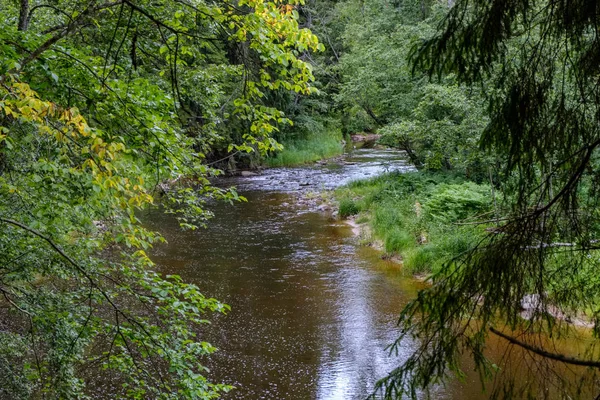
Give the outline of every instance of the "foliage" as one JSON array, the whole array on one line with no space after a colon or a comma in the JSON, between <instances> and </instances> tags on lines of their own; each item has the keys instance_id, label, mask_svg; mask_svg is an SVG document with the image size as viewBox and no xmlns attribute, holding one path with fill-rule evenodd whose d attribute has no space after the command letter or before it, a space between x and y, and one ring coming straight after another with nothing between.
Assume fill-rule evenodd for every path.
<instances>
[{"instance_id":1,"label":"foliage","mask_svg":"<svg viewBox=\"0 0 600 400\"><path fill-rule=\"evenodd\" d=\"M159 233L146 230L137 217L139 210L153 205L158 197L167 211L176 214L183 228L194 229L210 217L203 204L210 199L241 200L235 191L211 187L209 178L219 174L207 161L212 155L270 151L278 146L271 136L287 120L281 111L262 101L268 92L285 90L298 94L313 93L311 68L297 54L321 48L316 37L298 25L297 2L242 0L236 3L193 1L166 2L117 0L108 2L60 0L46 3L0 1L4 17L0 22L0 395L7 398L90 398L99 390L110 398L213 399L232 387L207 381L201 362L216 349L201 339L207 325L206 313L228 311L228 307L174 276L158 275L146 251L163 240Z\"/></svg>"},{"instance_id":2,"label":"foliage","mask_svg":"<svg viewBox=\"0 0 600 400\"><path fill-rule=\"evenodd\" d=\"M476 102L475 96L467 96L465 90L456 86L433 84L428 84L422 90L422 96L412 112L412 118L389 124L381 128L380 132L383 136L382 142L405 150L414 164L419 168L430 170L459 170L472 179L482 180L487 176L486 166L490 164L490 160L483 156L479 148L479 137L485 125L486 119L480 106Z\"/></svg>"},{"instance_id":3,"label":"foliage","mask_svg":"<svg viewBox=\"0 0 600 400\"><path fill-rule=\"evenodd\" d=\"M438 2L405 0L401 1L377 0L366 3L358 0L347 0L332 6L334 16L327 25L328 29L317 30L324 38L336 61L333 66L322 62L319 66L335 75L321 78L330 82L326 87L330 89L338 108L344 134L365 131L383 134L381 143L404 150L418 169L434 170L456 170L477 181L483 181L489 174L488 167L492 161L491 157L484 155L479 146L479 139L487 120L480 93L459 85L451 75L436 83L429 82L426 75L413 69L409 60L413 45L431 37L448 8Z\"/></svg>"},{"instance_id":4,"label":"foliage","mask_svg":"<svg viewBox=\"0 0 600 400\"><path fill-rule=\"evenodd\" d=\"M342 83L336 100L343 105L348 132L371 131L396 119L410 115L418 99L415 87L423 80L412 77L406 55L413 41L431 32L431 27L418 23L423 20L418 1L395 2L386 0L378 0L366 3L360 1L351 0L342 2L338 6L339 19L345 22L342 40L346 51L340 57L339 67Z\"/></svg>"},{"instance_id":5,"label":"foliage","mask_svg":"<svg viewBox=\"0 0 600 400\"><path fill-rule=\"evenodd\" d=\"M484 231L479 227L460 224L476 216L490 212L492 205L490 198L490 187L463 180L459 176L454 177L439 173L410 173L406 174L390 174L369 180L354 182L336 192L336 196L339 200L339 210L340 216L352 207L352 214L361 213L369 216L368 220L375 236L383 241L385 251L390 254L398 254L402 257L404 268L413 273L426 273L437 272L443 264L465 252L480 239L484 236Z\"/></svg>"},{"instance_id":6,"label":"foliage","mask_svg":"<svg viewBox=\"0 0 600 400\"><path fill-rule=\"evenodd\" d=\"M456 222L471 217L483 214L489 211L491 203L490 198L490 187L486 185L480 185L470 182L466 182L460 185L454 184L449 185L445 184L439 185L429 198L422 206L431 219L446 223Z\"/></svg>"},{"instance_id":7,"label":"foliage","mask_svg":"<svg viewBox=\"0 0 600 400\"><path fill-rule=\"evenodd\" d=\"M436 276L433 286L423 292L405 308L400 317L402 333L394 348L406 337L417 339L420 344L407 361L378 384L385 397L418 397L419 390L429 388L450 375L462 375L459 354L470 354L481 377L489 377L498 372L485 356L487 337L492 334L525 351L535 360L535 368L522 376L502 376L491 395L499 397L545 397L544 387L556 387L558 397L584 398L597 396L595 383L600 365L597 361L600 299L597 281L589 271L597 270L598 206L598 166L600 90L597 84L600 41L597 29L597 4L591 1L569 2L559 0L525 1L496 1L458 0L443 20L438 33L415 48L413 59L416 68L438 78L451 74L460 83L481 91L490 117L481 136L481 145L499 159L494 180L504 194L500 216L484 239L461 257L444 265ZM585 311L583 318L591 323L593 338L585 342L577 354L561 351L556 342L575 331L568 322ZM529 318L522 318L522 303L526 298L535 298ZM571 383L561 371L572 367L578 378ZM474 222L486 225L487 216Z\"/></svg>"}]
</instances>

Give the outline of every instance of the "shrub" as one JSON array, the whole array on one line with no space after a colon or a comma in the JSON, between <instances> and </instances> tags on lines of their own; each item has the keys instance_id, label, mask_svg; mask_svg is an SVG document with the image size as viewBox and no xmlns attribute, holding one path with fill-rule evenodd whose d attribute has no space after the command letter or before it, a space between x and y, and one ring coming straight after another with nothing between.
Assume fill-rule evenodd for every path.
<instances>
[{"instance_id":1,"label":"shrub","mask_svg":"<svg viewBox=\"0 0 600 400\"><path fill-rule=\"evenodd\" d=\"M491 209L491 205L490 187L487 185L480 185L470 182L466 182L461 184L445 184L439 185L428 200L422 205L430 217L441 222L454 222L483 213Z\"/></svg>"}]
</instances>

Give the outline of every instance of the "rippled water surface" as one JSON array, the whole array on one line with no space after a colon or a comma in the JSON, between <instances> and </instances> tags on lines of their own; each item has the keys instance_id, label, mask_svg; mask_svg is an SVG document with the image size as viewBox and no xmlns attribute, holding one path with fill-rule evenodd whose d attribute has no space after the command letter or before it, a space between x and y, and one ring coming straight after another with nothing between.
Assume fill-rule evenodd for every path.
<instances>
[{"instance_id":1,"label":"rippled water surface","mask_svg":"<svg viewBox=\"0 0 600 400\"><path fill-rule=\"evenodd\" d=\"M345 184L353 180L369 178L387 172L398 171L402 172L415 170L413 166L408 163L404 154L394 150L374 149L358 149L349 154L341 161L327 162L306 167L276 168L265 170L257 176L233 178L228 179L228 183L235 186L243 193L247 191L266 191L286 192L302 190L316 190L331 189Z\"/></svg>"},{"instance_id":2,"label":"rippled water surface","mask_svg":"<svg viewBox=\"0 0 600 400\"><path fill-rule=\"evenodd\" d=\"M154 250L153 258L165 272L178 274L199 286L205 295L216 298L230 305L232 309L227 315L214 317L203 338L220 349L207 363L211 370L208 375L211 380L235 385L237 389L225 397L232 399L360 399L370 394L376 381L400 363L405 355L390 357L385 349L397 337L396 320L404 304L415 295L421 284L402 275L398 266L382 260L374 249L357 247L349 227L325 214L299 209L294 202L297 191L336 187L351 180L394 170L406 171L410 169L401 153L381 150L361 150L341 163L301 168L268 170L257 176L230 179L222 184L234 184L249 202L232 205L216 204L211 207L216 215L205 230L182 232L172 218L157 212L148 216L149 223L162 230L170 243ZM461 384L454 383L438 389L435 398L474 399L482 398L480 387L473 376ZM402 346L406 353L411 349L412 342L406 341Z\"/></svg>"}]
</instances>

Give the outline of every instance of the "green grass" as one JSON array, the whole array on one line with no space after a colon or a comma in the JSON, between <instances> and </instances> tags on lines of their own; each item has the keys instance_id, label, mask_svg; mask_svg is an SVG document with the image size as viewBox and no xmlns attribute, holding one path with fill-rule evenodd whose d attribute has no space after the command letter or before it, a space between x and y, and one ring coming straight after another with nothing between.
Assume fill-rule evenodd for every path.
<instances>
[{"instance_id":1,"label":"green grass","mask_svg":"<svg viewBox=\"0 0 600 400\"><path fill-rule=\"evenodd\" d=\"M386 253L401 255L406 270L416 274L434 272L449 260L471 248L484 233L483 227L456 224L467 219L492 211L492 205L489 186L476 184L450 174L411 173L407 174L389 174L372 179L354 182L347 186L336 191L335 196L340 204L340 216L361 213L361 220L367 219L375 236L383 241Z\"/></svg>"},{"instance_id":2,"label":"green grass","mask_svg":"<svg viewBox=\"0 0 600 400\"><path fill-rule=\"evenodd\" d=\"M355 202L355 201L349 198L344 198L339 201L339 216L342 218L346 218L349 216L358 214L360 210L358 206Z\"/></svg>"},{"instance_id":3,"label":"green grass","mask_svg":"<svg viewBox=\"0 0 600 400\"><path fill-rule=\"evenodd\" d=\"M404 251L413 247L415 241L415 237L405 230L398 228L400 229L392 229L385 237L385 249L388 253Z\"/></svg>"},{"instance_id":4,"label":"green grass","mask_svg":"<svg viewBox=\"0 0 600 400\"><path fill-rule=\"evenodd\" d=\"M269 167L295 166L313 162L323 159L334 157L343 153L343 148L341 135L335 131L335 133L317 134L311 135L304 139L300 140L293 140L283 142L284 149L272 156L266 158L265 164Z\"/></svg>"}]
</instances>

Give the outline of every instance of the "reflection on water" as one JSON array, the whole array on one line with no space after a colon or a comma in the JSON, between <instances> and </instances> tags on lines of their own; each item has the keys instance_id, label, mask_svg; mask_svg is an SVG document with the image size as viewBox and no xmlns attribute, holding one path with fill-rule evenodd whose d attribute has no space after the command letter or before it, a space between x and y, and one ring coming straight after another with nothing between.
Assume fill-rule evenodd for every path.
<instances>
[{"instance_id":1,"label":"reflection on water","mask_svg":"<svg viewBox=\"0 0 600 400\"><path fill-rule=\"evenodd\" d=\"M386 348L398 335L396 324L399 312L407 301L415 296L421 284L402 275L397 266L381 260L374 249L355 247L349 227L316 212L298 211L293 204L293 193L305 179L313 186L331 187L366 174L376 174L388 169L407 169L406 163L395 153L372 150L359 152L348 165L268 170L261 176L231 180L248 199L248 203L212 205L215 216L206 230L181 232L173 218L155 211L146 216L147 223L163 232L170 243L155 249L152 256L163 272L181 275L187 281L197 284L205 295L219 299L233 307L228 315L214 317L202 338L219 347L220 351L204 362L210 369L209 377L212 381L233 384L238 388L224 397L232 399L308 399L330 400L361 399L371 393L375 382L401 363L411 350L412 342L404 341L399 356L389 357ZM470 374L463 383L454 382L436 389L434 399L479 399L483 397L476 375ZM519 352L514 360L523 360Z\"/></svg>"},{"instance_id":2,"label":"reflection on water","mask_svg":"<svg viewBox=\"0 0 600 400\"><path fill-rule=\"evenodd\" d=\"M245 399L350 399L363 397L369 393L375 382L393 368L398 359L388 358L385 349L397 335L395 327L398 310L416 291L410 280L400 278L396 281L376 269L386 263L373 254L359 255L346 226L317 213L297 214L292 206L280 206L291 199L285 194L261 191L244 193L250 202L233 205L216 205L215 218L205 231L181 232L173 220L157 213L150 218L165 231L170 244L156 250L153 258L169 273L177 273L187 280L198 284L204 293L232 305L232 311L226 316L216 317L205 338L221 350L209 361L212 379L233 384L239 388L229 398Z\"/></svg>"},{"instance_id":3,"label":"reflection on water","mask_svg":"<svg viewBox=\"0 0 600 400\"><path fill-rule=\"evenodd\" d=\"M298 211L293 204L293 192L302 187L311 189L330 188L350 180L391 170L409 170L403 157L396 152L371 150L360 151L341 165L269 170L257 177L231 179L225 184L235 184L248 203L212 205L215 216L205 231L181 232L173 218L156 212L146 218L163 232L170 243L155 250L153 258L165 272L178 274L199 286L205 295L216 298L232 306L232 311L226 316L217 316L203 337L220 349L208 362L211 380L233 384L238 388L227 397L238 399L352 399L365 397L373 388L375 382L397 365L398 359L388 357L385 349L398 334L395 325L399 309L416 293L415 285L410 279L402 278L398 270L380 259L373 250L356 248L348 226L319 213Z\"/></svg>"}]
</instances>

